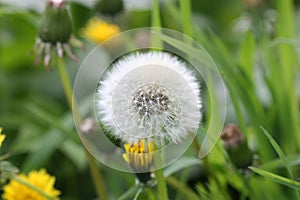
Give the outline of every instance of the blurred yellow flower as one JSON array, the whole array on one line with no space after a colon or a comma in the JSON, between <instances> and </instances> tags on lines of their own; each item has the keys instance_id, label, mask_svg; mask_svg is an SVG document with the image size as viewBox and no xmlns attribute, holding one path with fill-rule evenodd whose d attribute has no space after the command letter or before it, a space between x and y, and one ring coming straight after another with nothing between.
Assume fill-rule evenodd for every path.
<instances>
[{"instance_id":1,"label":"blurred yellow flower","mask_svg":"<svg viewBox=\"0 0 300 200\"><path fill-rule=\"evenodd\" d=\"M111 24L100 19L96 17L94 17L89 20L85 28L82 29L82 36L91 41L97 43L99 43L107 39L113 35L118 33L120 32L120 28L116 25L115 24Z\"/></svg>"},{"instance_id":2,"label":"blurred yellow flower","mask_svg":"<svg viewBox=\"0 0 300 200\"><path fill-rule=\"evenodd\" d=\"M1 147L4 140L6 136L7 135L2 134L2 130L3 130L1 126L0 128L0 147Z\"/></svg>"},{"instance_id":3,"label":"blurred yellow flower","mask_svg":"<svg viewBox=\"0 0 300 200\"><path fill-rule=\"evenodd\" d=\"M32 185L39 189L50 197L56 200L58 200L59 199L60 191L54 188L55 178L47 173L45 169L42 169L38 171L31 171L27 176L23 174L18 175L18 178L22 179L23 181L27 182ZM46 198L36 191L23 184L16 180L12 179L8 184L4 186L3 191L2 198L5 200L47 200Z\"/></svg>"}]
</instances>

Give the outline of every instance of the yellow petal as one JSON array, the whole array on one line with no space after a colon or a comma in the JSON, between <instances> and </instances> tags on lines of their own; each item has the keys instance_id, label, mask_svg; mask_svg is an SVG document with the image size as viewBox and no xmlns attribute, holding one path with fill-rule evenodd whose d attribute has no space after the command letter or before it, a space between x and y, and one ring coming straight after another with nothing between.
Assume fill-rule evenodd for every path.
<instances>
[{"instance_id":1,"label":"yellow petal","mask_svg":"<svg viewBox=\"0 0 300 200\"><path fill-rule=\"evenodd\" d=\"M6 137L6 135L2 134L0 136L0 147L1 147L3 142Z\"/></svg>"}]
</instances>

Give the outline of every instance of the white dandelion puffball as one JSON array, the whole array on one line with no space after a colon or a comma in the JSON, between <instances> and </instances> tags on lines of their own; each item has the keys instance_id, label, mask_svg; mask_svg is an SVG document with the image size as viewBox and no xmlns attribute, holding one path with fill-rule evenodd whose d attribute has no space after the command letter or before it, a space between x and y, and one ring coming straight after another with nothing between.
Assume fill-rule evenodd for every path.
<instances>
[{"instance_id":1,"label":"white dandelion puffball","mask_svg":"<svg viewBox=\"0 0 300 200\"><path fill-rule=\"evenodd\" d=\"M201 119L201 110L200 90L199 83L193 73L184 62L180 61L177 57L165 52L149 52L147 53L137 53L126 56L114 63L110 69L100 81L95 96L95 106L96 114L98 119L110 133L113 137L121 140L127 143L131 143L143 139L147 139L157 141L164 141L178 143L190 133L196 133Z\"/></svg>"}]
</instances>

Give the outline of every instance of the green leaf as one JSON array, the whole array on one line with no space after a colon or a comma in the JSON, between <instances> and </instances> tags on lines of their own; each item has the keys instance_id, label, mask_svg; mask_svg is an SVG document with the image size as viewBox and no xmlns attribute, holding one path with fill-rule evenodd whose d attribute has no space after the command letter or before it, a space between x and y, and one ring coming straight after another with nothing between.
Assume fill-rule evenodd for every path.
<instances>
[{"instance_id":1,"label":"green leaf","mask_svg":"<svg viewBox=\"0 0 300 200\"><path fill-rule=\"evenodd\" d=\"M187 198L185 199L194 200L199 200L200 198L196 193L184 184L175 178L171 176L167 178L166 179L167 183L168 181L168 185L172 186L175 190L182 193Z\"/></svg>"},{"instance_id":2,"label":"green leaf","mask_svg":"<svg viewBox=\"0 0 300 200\"><path fill-rule=\"evenodd\" d=\"M0 164L0 183L1 185L7 183L8 179L9 180L13 174L15 174L19 173L19 169L11 163L7 161L1 161Z\"/></svg>"},{"instance_id":3,"label":"green leaf","mask_svg":"<svg viewBox=\"0 0 300 200\"><path fill-rule=\"evenodd\" d=\"M207 52L203 49L200 50L195 48L191 45L189 45L193 43L193 41L191 38L187 37L184 38L185 42L182 41L171 37L161 33L157 32L153 32L153 34L157 35L157 37L159 37L164 41L178 49L184 52L188 53L188 55L196 59L207 67L212 69L216 69L215 63L214 63L212 59Z\"/></svg>"},{"instance_id":4,"label":"green leaf","mask_svg":"<svg viewBox=\"0 0 300 200\"><path fill-rule=\"evenodd\" d=\"M38 123L36 124L32 124L28 123L20 127L20 130L16 138L10 148L13 154L20 154L24 153L33 152L38 145L40 139L43 132L45 132L44 128L39 125Z\"/></svg>"},{"instance_id":5,"label":"green leaf","mask_svg":"<svg viewBox=\"0 0 300 200\"><path fill-rule=\"evenodd\" d=\"M253 81L253 75L254 61L253 63L254 57L255 43L253 33L249 31L250 32L247 32L244 40L241 47L240 52L239 63L242 68L243 68L247 75L251 76L251 81Z\"/></svg>"},{"instance_id":6,"label":"green leaf","mask_svg":"<svg viewBox=\"0 0 300 200\"><path fill-rule=\"evenodd\" d=\"M194 165L201 165L201 160L198 159L200 158L188 157L181 157L171 165L165 168L164 172L164 176L167 177L175 173L176 172L181 170L187 167Z\"/></svg>"},{"instance_id":7,"label":"green leaf","mask_svg":"<svg viewBox=\"0 0 300 200\"><path fill-rule=\"evenodd\" d=\"M134 185L121 195L117 200L126 200L133 199L133 198L138 191L139 189L138 185Z\"/></svg>"},{"instance_id":8,"label":"green leaf","mask_svg":"<svg viewBox=\"0 0 300 200\"><path fill-rule=\"evenodd\" d=\"M291 179L286 178L275 174L270 172L253 167L249 167L250 169L256 173L260 174L262 176L280 184L284 185L293 189L296 190L300 191L300 182L297 182Z\"/></svg>"},{"instance_id":9,"label":"green leaf","mask_svg":"<svg viewBox=\"0 0 300 200\"><path fill-rule=\"evenodd\" d=\"M286 158L283 152L280 147L270 134L261 126L260 128L261 128L263 132L270 142L278 155L279 156L281 160L288 172L290 177L293 179L293 175L291 170L289 166Z\"/></svg>"},{"instance_id":10,"label":"green leaf","mask_svg":"<svg viewBox=\"0 0 300 200\"><path fill-rule=\"evenodd\" d=\"M66 140L62 145L60 148L60 149L64 155L68 158L76 165L79 170L83 170L87 165L87 162L85 153L83 145L78 143L71 140Z\"/></svg>"},{"instance_id":11,"label":"green leaf","mask_svg":"<svg viewBox=\"0 0 300 200\"><path fill-rule=\"evenodd\" d=\"M39 168L43 166L50 158L51 160L51 156L62 143L64 142L65 138L63 134L62 133L55 130L51 130L53 131L50 131L44 135L42 137L39 141L39 142L35 150L29 154L28 158L25 161L21 170L26 172L29 171L34 168Z\"/></svg>"},{"instance_id":12,"label":"green leaf","mask_svg":"<svg viewBox=\"0 0 300 200\"><path fill-rule=\"evenodd\" d=\"M32 22L28 19L28 15L23 14L19 13L13 13L3 14L3 9L0 9L0 38L1 36L0 43L0 52L1 50L0 59L0 64L1 68L10 69L23 67L27 65L32 65L32 58L28 55L33 46L35 37L35 27Z\"/></svg>"},{"instance_id":13,"label":"green leaf","mask_svg":"<svg viewBox=\"0 0 300 200\"><path fill-rule=\"evenodd\" d=\"M34 27L38 26L38 20L37 15L30 12L28 12L13 6L2 6L4 7L0 7L0 16L11 15L18 16L30 24Z\"/></svg>"},{"instance_id":14,"label":"green leaf","mask_svg":"<svg viewBox=\"0 0 300 200\"><path fill-rule=\"evenodd\" d=\"M69 112L62 118L57 119L57 117L55 116L53 116L48 112L42 108L33 104L26 104L25 106L28 110L30 112L40 120L46 122L46 123L51 125L51 126L56 128L66 135L67 135L75 141L78 141L78 137L74 134L73 129L74 125L72 116Z\"/></svg>"},{"instance_id":15,"label":"green leaf","mask_svg":"<svg viewBox=\"0 0 300 200\"><path fill-rule=\"evenodd\" d=\"M278 169L284 167L286 167L284 163L283 163L281 159L276 159L274 160L273 160L269 162L262 165L261 168L265 169L266 170ZM295 154L297 155L294 155L286 157L286 159L288 166L293 166L300 165L300 154Z\"/></svg>"}]
</instances>

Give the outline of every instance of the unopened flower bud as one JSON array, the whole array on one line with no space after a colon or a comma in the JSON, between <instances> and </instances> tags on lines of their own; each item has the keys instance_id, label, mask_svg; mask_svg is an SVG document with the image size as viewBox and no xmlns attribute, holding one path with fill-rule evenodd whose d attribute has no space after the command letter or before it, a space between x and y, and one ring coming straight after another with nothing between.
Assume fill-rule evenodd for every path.
<instances>
[{"instance_id":1,"label":"unopened flower bud","mask_svg":"<svg viewBox=\"0 0 300 200\"><path fill-rule=\"evenodd\" d=\"M71 36L72 32L72 23L69 15L66 9L64 0L50 0L42 17L38 30L38 35L40 39L44 42L50 42L55 44L57 42L62 42L60 43L68 42Z\"/></svg>"},{"instance_id":2,"label":"unopened flower bud","mask_svg":"<svg viewBox=\"0 0 300 200\"><path fill-rule=\"evenodd\" d=\"M46 67L56 64L56 57L62 58L65 52L72 60L76 61L78 59L73 52L71 46L81 47L83 46L81 42L72 37L72 23L69 15L65 6L66 2L65 0L49 0L46 9L43 14L38 29L38 37L36 40L33 50L36 57L35 60L35 64L39 64L42 58Z\"/></svg>"},{"instance_id":3,"label":"unopened flower bud","mask_svg":"<svg viewBox=\"0 0 300 200\"><path fill-rule=\"evenodd\" d=\"M225 148L229 149L230 148L236 148L240 143L244 141L244 137L239 128L234 124L228 124L224 129L221 135L221 139L223 140Z\"/></svg>"},{"instance_id":4,"label":"unopened flower bud","mask_svg":"<svg viewBox=\"0 0 300 200\"><path fill-rule=\"evenodd\" d=\"M253 163L253 154L249 149L246 141L243 134L240 130L238 126L234 124L228 124L224 129L221 135L221 139L223 140L224 146L225 147L232 162L237 168L241 169L246 168Z\"/></svg>"},{"instance_id":5,"label":"unopened flower bud","mask_svg":"<svg viewBox=\"0 0 300 200\"><path fill-rule=\"evenodd\" d=\"M96 11L98 11L102 13L103 14L114 15L120 12L124 9L123 1L121 0L101 0L96 3Z\"/></svg>"}]
</instances>

